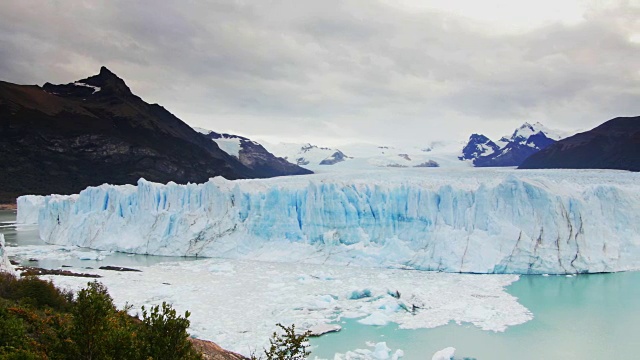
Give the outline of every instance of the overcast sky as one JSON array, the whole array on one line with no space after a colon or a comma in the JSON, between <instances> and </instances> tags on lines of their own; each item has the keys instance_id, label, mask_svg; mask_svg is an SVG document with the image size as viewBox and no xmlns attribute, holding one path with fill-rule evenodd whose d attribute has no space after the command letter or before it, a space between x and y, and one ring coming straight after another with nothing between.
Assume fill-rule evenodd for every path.
<instances>
[{"instance_id":1,"label":"overcast sky","mask_svg":"<svg viewBox=\"0 0 640 360\"><path fill-rule=\"evenodd\" d=\"M497 137L526 121L539 121L549 127L567 130L591 128L615 116L640 115L640 1L614 1L541 0L533 1L501 0L468 1L366 0L139 1L5 0L0 3L0 79L21 84L68 83L97 73L103 64L123 78L135 93L148 102L161 104L190 125L270 140L308 141L324 145L361 141L393 145L404 141L418 145L431 140L467 138L474 131Z\"/></svg>"}]
</instances>

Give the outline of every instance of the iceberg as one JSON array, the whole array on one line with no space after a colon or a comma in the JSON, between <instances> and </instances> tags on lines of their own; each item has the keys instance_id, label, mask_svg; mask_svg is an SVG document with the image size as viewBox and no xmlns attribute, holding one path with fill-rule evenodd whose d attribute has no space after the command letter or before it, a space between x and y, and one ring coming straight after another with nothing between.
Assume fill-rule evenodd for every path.
<instances>
[{"instance_id":1,"label":"iceberg","mask_svg":"<svg viewBox=\"0 0 640 360\"><path fill-rule=\"evenodd\" d=\"M395 173L370 171L360 173L229 181L217 176L202 184L157 184L141 179L134 185L88 187L76 196L43 196L39 214L40 237L47 243L140 254L209 257L384 267L471 273L562 274L609 272L640 269L640 174L621 171L594 170L434 169L403 169ZM23 211L22 203L37 204L19 198L18 215Z\"/></svg>"},{"instance_id":2,"label":"iceberg","mask_svg":"<svg viewBox=\"0 0 640 360\"><path fill-rule=\"evenodd\" d=\"M455 352L456 349L452 347L448 347L439 351L438 351L433 355L432 360L450 360L454 358Z\"/></svg>"}]
</instances>

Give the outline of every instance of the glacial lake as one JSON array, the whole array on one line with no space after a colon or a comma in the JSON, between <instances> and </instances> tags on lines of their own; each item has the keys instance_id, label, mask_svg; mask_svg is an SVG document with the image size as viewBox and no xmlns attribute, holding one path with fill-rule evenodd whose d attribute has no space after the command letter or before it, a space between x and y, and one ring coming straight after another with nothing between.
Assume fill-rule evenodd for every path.
<instances>
[{"instance_id":1,"label":"glacial lake","mask_svg":"<svg viewBox=\"0 0 640 360\"><path fill-rule=\"evenodd\" d=\"M367 343L385 342L393 350L402 349L405 355L403 359L430 359L434 352L449 346L456 347L456 359L466 358L483 360L520 359L640 359L640 343L637 339L640 332L640 272L568 276L523 276L506 289L533 313L534 319L524 324L510 327L504 332L485 331L468 324L450 324L436 328L411 330L399 329L397 325L373 326L359 324L356 319L346 319L338 323L343 327L342 331L312 339L313 351L311 358L333 359L333 354L346 352L359 348L368 348ZM76 266L80 264L89 267L104 265L131 266L146 266L169 261L193 261L195 259L121 254L115 254L108 257L108 264L93 260L65 259L64 264ZM15 221L15 212L0 211L0 232L5 234L8 246L25 246L42 244L34 227L22 227L18 229L9 222ZM55 268L62 266L61 260L41 260L34 264L42 267Z\"/></svg>"}]
</instances>

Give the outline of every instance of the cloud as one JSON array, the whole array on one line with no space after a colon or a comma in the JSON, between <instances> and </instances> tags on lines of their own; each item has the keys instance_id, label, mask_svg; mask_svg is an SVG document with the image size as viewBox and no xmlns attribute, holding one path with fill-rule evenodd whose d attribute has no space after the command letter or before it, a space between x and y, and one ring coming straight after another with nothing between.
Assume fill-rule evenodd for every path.
<instances>
[{"instance_id":1,"label":"cloud","mask_svg":"<svg viewBox=\"0 0 640 360\"><path fill-rule=\"evenodd\" d=\"M587 6L580 8L572 2L561 8L546 1L530 21L514 24L512 19L524 19L522 11L505 7L498 16L486 10L473 12L447 7L440 0L427 7L406 0L402 7L395 2L361 0L293 1L143 1L75 2L27 0L0 4L0 79L21 83L68 82L91 75L103 64L124 78L133 90L147 101L160 103L192 125L244 134L322 142L339 142L341 138L352 140L418 143L432 139L465 137L473 131L497 136L525 121L541 121L551 128L590 128L614 116L640 114L640 67L640 44L631 41L640 31L640 9L629 2L617 2L604 7Z\"/></svg>"}]
</instances>

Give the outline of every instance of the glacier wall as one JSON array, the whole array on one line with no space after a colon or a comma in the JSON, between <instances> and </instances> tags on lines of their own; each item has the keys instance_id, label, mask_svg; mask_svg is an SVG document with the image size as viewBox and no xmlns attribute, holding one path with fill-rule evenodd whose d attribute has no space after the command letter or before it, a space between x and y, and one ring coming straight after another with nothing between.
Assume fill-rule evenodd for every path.
<instances>
[{"instance_id":1,"label":"glacier wall","mask_svg":"<svg viewBox=\"0 0 640 360\"><path fill-rule=\"evenodd\" d=\"M0 235L0 272L6 272L15 275L15 271L7 256L7 254L5 248L5 240L4 236L1 232Z\"/></svg>"},{"instance_id":2,"label":"glacier wall","mask_svg":"<svg viewBox=\"0 0 640 360\"><path fill-rule=\"evenodd\" d=\"M215 178L204 184L156 184L141 179L137 185L90 187L75 196L45 196L39 215L40 235L45 242L142 254L216 257L408 268L454 272L495 273L565 273L604 272L640 269L640 174L610 171L566 171L471 170L385 172L354 175L313 176L234 181Z\"/></svg>"},{"instance_id":3,"label":"glacier wall","mask_svg":"<svg viewBox=\"0 0 640 360\"><path fill-rule=\"evenodd\" d=\"M39 210L43 207L44 203L44 197L35 195L27 195L18 197L17 202L17 214L16 223L21 224L37 224L38 222Z\"/></svg>"}]
</instances>

